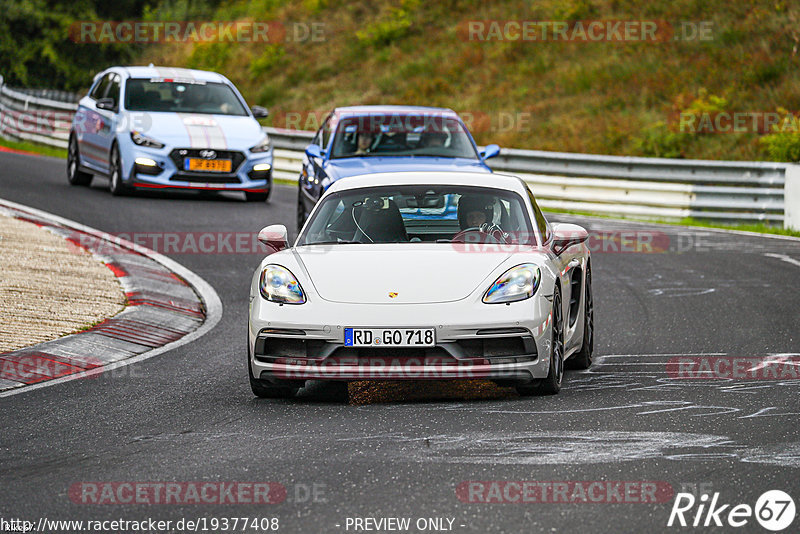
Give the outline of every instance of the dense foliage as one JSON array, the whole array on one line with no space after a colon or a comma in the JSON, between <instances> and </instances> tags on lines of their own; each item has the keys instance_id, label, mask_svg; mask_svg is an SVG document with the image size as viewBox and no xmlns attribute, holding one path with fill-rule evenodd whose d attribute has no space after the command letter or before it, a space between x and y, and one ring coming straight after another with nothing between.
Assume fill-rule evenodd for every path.
<instances>
[{"instance_id":1,"label":"dense foliage","mask_svg":"<svg viewBox=\"0 0 800 534\"><path fill-rule=\"evenodd\" d=\"M790 128L751 128L740 131L683 131L679 124L688 114L713 119L730 114L800 113L800 4L783 0L754 0L734 4L726 0L555 0L486 2L481 0L369 0L121 0L107 4L98 0L79 0L67 5L45 0L8 0L0 25L0 72L17 85L78 89L86 85L94 72L114 63L153 63L218 70L238 84L250 103L269 106L272 125L314 128L328 108L359 103L418 104L450 107L469 118L478 142L547 150L668 157L723 159L800 159L800 121L789 119ZM156 45L89 45L70 42L65 33L73 20L157 20L265 21L282 29L278 39L163 43ZM592 42L492 39L475 41L465 36L469 21L657 21L675 33L657 42ZM313 24L324 28L321 39L301 38ZM710 29L707 38L688 35L702 25Z\"/></svg>"},{"instance_id":2,"label":"dense foliage","mask_svg":"<svg viewBox=\"0 0 800 534\"><path fill-rule=\"evenodd\" d=\"M130 21L144 20L149 14L159 10L158 0L72 0L68 2L49 0L3 0L0 21L0 73L9 85L32 88L46 88L82 91L90 84L94 74L110 65L135 63L145 48L140 43L81 43L76 29L81 22ZM208 14L218 4L218 0L200 0L193 2L183 0L183 15L187 17L204 12Z\"/></svg>"}]
</instances>

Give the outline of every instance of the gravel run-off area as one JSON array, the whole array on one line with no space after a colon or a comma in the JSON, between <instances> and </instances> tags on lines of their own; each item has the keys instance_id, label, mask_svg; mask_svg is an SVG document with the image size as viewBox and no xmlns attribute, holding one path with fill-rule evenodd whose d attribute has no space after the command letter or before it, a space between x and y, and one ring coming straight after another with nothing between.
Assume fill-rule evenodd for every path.
<instances>
[{"instance_id":1,"label":"gravel run-off area","mask_svg":"<svg viewBox=\"0 0 800 534\"><path fill-rule=\"evenodd\" d=\"M0 214L0 353L11 351L80 331L120 312L125 307L125 296L121 285L112 271L85 250L37 225Z\"/></svg>"}]
</instances>

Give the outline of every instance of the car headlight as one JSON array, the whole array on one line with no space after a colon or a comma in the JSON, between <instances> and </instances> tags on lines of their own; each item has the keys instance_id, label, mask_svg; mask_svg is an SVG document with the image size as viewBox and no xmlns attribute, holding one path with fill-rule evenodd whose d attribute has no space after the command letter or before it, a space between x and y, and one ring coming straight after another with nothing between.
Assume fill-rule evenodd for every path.
<instances>
[{"instance_id":1,"label":"car headlight","mask_svg":"<svg viewBox=\"0 0 800 534\"><path fill-rule=\"evenodd\" d=\"M163 148L165 145L162 143L144 135L139 132L135 131L131 131L130 134L132 141L137 145L146 147L151 148Z\"/></svg>"},{"instance_id":2,"label":"car headlight","mask_svg":"<svg viewBox=\"0 0 800 534\"><path fill-rule=\"evenodd\" d=\"M482 301L489 304L514 302L524 300L533 296L538 288L541 278L541 273L539 267L534 264L522 264L508 270L496 280L484 295Z\"/></svg>"},{"instance_id":3,"label":"car headlight","mask_svg":"<svg viewBox=\"0 0 800 534\"><path fill-rule=\"evenodd\" d=\"M259 284L261 295L267 300L283 304L302 304L306 302L305 294L295 276L287 269L278 265L267 265L262 271Z\"/></svg>"},{"instance_id":4,"label":"car headlight","mask_svg":"<svg viewBox=\"0 0 800 534\"><path fill-rule=\"evenodd\" d=\"M266 136L256 145L250 148L249 151L252 153L261 153L269 151L271 147L271 141L268 135L264 135Z\"/></svg>"}]
</instances>

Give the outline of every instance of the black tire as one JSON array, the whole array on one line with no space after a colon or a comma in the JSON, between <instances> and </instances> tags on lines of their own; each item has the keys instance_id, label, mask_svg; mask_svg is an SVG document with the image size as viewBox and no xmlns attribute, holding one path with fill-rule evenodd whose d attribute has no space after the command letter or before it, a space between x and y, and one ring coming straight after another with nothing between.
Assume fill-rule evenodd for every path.
<instances>
[{"instance_id":1,"label":"black tire","mask_svg":"<svg viewBox=\"0 0 800 534\"><path fill-rule=\"evenodd\" d=\"M267 202L269 197L269 193L245 192L245 197L248 202Z\"/></svg>"},{"instance_id":2,"label":"black tire","mask_svg":"<svg viewBox=\"0 0 800 534\"><path fill-rule=\"evenodd\" d=\"M540 395L548 395L557 394L560 390L564 372L564 368L563 353L564 349L563 328L563 318L560 289L557 285L554 290L552 309L553 316L551 349L548 376L537 383L527 385L517 386L517 391L521 396Z\"/></svg>"},{"instance_id":3,"label":"black tire","mask_svg":"<svg viewBox=\"0 0 800 534\"><path fill-rule=\"evenodd\" d=\"M79 150L76 138L72 135L69 140L67 164L67 177L70 184L74 186L89 186L93 178L92 174L80 170L79 161Z\"/></svg>"},{"instance_id":4,"label":"black tire","mask_svg":"<svg viewBox=\"0 0 800 534\"><path fill-rule=\"evenodd\" d=\"M593 300L591 280L591 268L587 266L584 294L585 301L584 328L582 345L579 351L566 361L566 365L568 369L578 369L583 370L587 369L591 366L594 340L593 305Z\"/></svg>"},{"instance_id":5,"label":"black tire","mask_svg":"<svg viewBox=\"0 0 800 534\"><path fill-rule=\"evenodd\" d=\"M123 196L129 194L131 189L122 182L122 171L121 160L116 143L112 148L109 161L109 190L113 196Z\"/></svg>"},{"instance_id":6,"label":"black tire","mask_svg":"<svg viewBox=\"0 0 800 534\"><path fill-rule=\"evenodd\" d=\"M248 340L247 359L247 370L251 389L254 395L260 398L265 398L280 399L293 398L299 389L293 387L273 385L255 378L252 374L250 363L251 353Z\"/></svg>"},{"instance_id":7,"label":"black tire","mask_svg":"<svg viewBox=\"0 0 800 534\"><path fill-rule=\"evenodd\" d=\"M303 197L302 186L298 186L297 210L296 215L297 233L299 233L305 223L307 216L304 205Z\"/></svg>"}]
</instances>

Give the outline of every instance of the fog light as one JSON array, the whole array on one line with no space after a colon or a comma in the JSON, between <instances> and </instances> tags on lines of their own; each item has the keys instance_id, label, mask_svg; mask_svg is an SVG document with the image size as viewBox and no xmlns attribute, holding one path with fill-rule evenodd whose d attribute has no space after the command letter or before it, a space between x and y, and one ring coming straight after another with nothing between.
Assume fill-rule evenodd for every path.
<instances>
[{"instance_id":1,"label":"fog light","mask_svg":"<svg viewBox=\"0 0 800 534\"><path fill-rule=\"evenodd\" d=\"M157 162L150 158L143 157L135 158L135 162L134 169L137 174L148 175L157 175L162 172L162 168L158 166Z\"/></svg>"},{"instance_id":2,"label":"fog light","mask_svg":"<svg viewBox=\"0 0 800 534\"><path fill-rule=\"evenodd\" d=\"M256 171L269 171L271 168L271 164L267 163L261 163L263 164L258 164L254 165L253 170Z\"/></svg>"}]
</instances>

